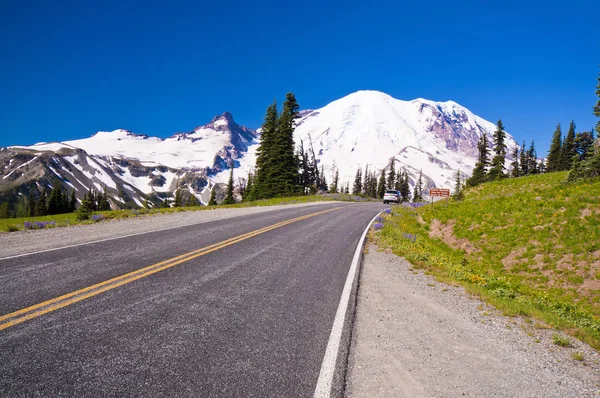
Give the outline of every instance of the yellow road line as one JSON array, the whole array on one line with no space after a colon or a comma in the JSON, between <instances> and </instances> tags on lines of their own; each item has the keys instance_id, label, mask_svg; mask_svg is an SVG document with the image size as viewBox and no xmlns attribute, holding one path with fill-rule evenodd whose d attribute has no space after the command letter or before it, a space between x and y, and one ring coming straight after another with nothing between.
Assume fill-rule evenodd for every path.
<instances>
[{"instance_id":1,"label":"yellow road line","mask_svg":"<svg viewBox=\"0 0 600 398\"><path fill-rule=\"evenodd\" d=\"M72 292L11 313L0 316L0 330L2 330L86 299L172 267L239 242L286 225L343 208L339 207L313 213L284 221L219 242L194 251L183 254L139 269Z\"/></svg>"}]
</instances>

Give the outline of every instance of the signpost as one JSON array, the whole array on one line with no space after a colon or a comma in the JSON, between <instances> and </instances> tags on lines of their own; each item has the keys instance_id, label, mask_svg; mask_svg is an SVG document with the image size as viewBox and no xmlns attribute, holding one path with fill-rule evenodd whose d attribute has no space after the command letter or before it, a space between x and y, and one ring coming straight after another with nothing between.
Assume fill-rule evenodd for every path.
<instances>
[{"instance_id":1,"label":"signpost","mask_svg":"<svg viewBox=\"0 0 600 398\"><path fill-rule=\"evenodd\" d=\"M450 196L450 189L446 188L432 188L429 190L429 194L431 197L431 202L433 205L433 198L434 196L441 197L445 197L447 200Z\"/></svg>"}]
</instances>

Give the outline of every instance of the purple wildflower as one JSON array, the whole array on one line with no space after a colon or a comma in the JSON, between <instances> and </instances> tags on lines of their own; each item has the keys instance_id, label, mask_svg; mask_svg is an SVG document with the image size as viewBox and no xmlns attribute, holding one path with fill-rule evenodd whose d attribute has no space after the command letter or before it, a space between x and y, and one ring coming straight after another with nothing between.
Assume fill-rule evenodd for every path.
<instances>
[{"instance_id":1,"label":"purple wildflower","mask_svg":"<svg viewBox=\"0 0 600 398\"><path fill-rule=\"evenodd\" d=\"M103 216L100 214L96 214L92 215L92 220L95 222L97 222L103 219Z\"/></svg>"},{"instance_id":2,"label":"purple wildflower","mask_svg":"<svg viewBox=\"0 0 600 398\"><path fill-rule=\"evenodd\" d=\"M384 211L385 214L391 214L391 210L390 208L386 208Z\"/></svg>"},{"instance_id":3,"label":"purple wildflower","mask_svg":"<svg viewBox=\"0 0 600 398\"><path fill-rule=\"evenodd\" d=\"M375 223L373 227L376 230L381 229L385 226L381 223Z\"/></svg>"}]
</instances>

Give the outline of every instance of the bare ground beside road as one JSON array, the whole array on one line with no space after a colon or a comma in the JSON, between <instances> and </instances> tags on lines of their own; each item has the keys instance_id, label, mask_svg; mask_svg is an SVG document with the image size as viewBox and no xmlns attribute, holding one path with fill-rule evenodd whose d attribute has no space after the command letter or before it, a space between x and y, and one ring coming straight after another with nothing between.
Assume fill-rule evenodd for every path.
<instances>
[{"instance_id":1,"label":"bare ground beside road","mask_svg":"<svg viewBox=\"0 0 600 398\"><path fill-rule=\"evenodd\" d=\"M522 319L506 317L487 305L465 293L463 289L437 282L421 270L414 270L409 262L390 253L379 252L376 246L370 244L363 261L346 385L346 395L352 397L600 397L600 353L571 337L572 347L561 347L553 343L554 330L540 328Z\"/></svg>"}]
</instances>

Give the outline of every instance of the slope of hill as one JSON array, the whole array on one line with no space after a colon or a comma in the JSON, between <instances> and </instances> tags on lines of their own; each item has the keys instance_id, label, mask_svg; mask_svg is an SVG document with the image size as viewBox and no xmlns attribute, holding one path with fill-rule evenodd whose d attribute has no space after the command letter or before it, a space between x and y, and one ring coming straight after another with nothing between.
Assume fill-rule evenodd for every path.
<instances>
[{"instance_id":1,"label":"slope of hill","mask_svg":"<svg viewBox=\"0 0 600 398\"><path fill-rule=\"evenodd\" d=\"M494 304L510 313L534 317L554 327L560 327L600 349L600 181L565 184L566 173L550 173L488 183L467 191L463 202L438 203L415 210L398 207L378 237L382 246L389 247L415 264L425 267L444 279L457 280L486 297ZM416 243L406 238L404 233L417 234Z\"/></svg>"}]
</instances>

